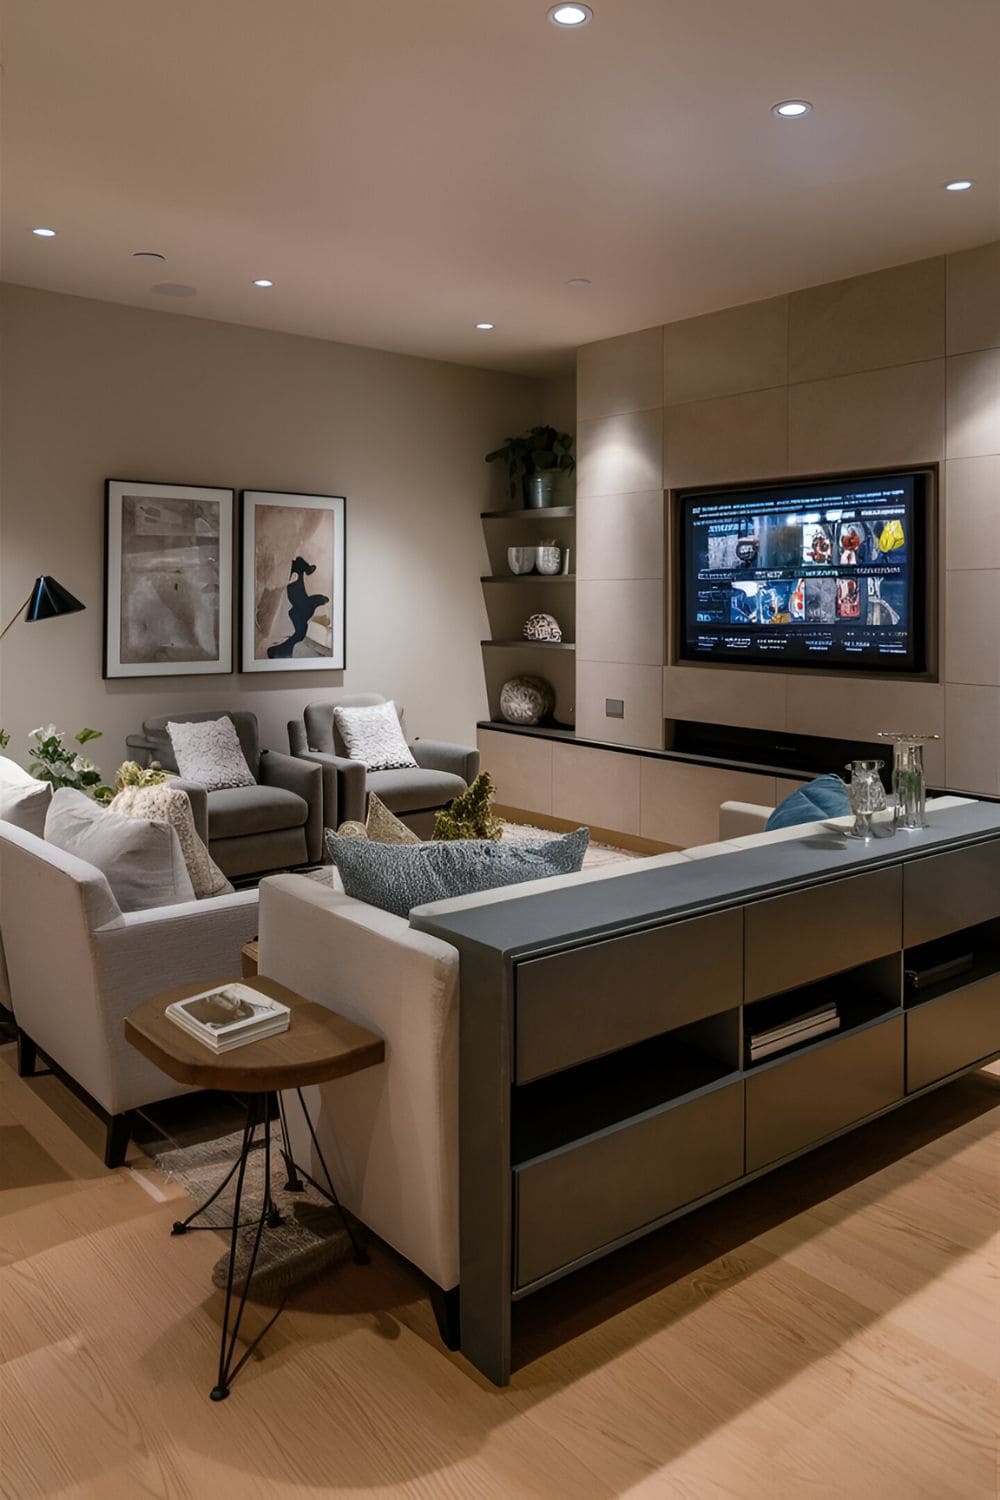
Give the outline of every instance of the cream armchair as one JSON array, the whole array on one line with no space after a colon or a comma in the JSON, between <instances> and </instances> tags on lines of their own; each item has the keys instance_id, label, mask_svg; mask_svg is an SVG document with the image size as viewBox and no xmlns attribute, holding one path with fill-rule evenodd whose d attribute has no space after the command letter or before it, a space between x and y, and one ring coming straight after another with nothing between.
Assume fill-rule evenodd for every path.
<instances>
[{"instance_id":1,"label":"cream armchair","mask_svg":"<svg viewBox=\"0 0 1000 1500\"><path fill-rule=\"evenodd\" d=\"M97 1108L107 1126L105 1165L121 1166L131 1134L131 1111L190 1090L172 1081L124 1041L123 1020L140 1002L166 989L184 984L217 982L239 974L241 947L257 933L258 909L257 890L122 914L103 872L32 834L0 821L0 918L12 1006L18 1030L18 1064L22 1076L32 1075L38 1051Z\"/></svg>"}]
</instances>

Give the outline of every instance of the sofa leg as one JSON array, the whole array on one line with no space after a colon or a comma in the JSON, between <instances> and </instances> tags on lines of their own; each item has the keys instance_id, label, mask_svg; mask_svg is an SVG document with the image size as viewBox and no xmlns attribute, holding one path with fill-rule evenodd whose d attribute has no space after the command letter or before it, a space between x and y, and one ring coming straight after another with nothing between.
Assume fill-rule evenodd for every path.
<instances>
[{"instance_id":1,"label":"sofa leg","mask_svg":"<svg viewBox=\"0 0 1000 1500\"><path fill-rule=\"evenodd\" d=\"M124 1165L127 1149L130 1141L132 1128L132 1111L128 1111L108 1117L104 1158L105 1167L116 1168Z\"/></svg>"},{"instance_id":2,"label":"sofa leg","mask_svg":"<svg viewBox=\"0 0 1000 1500\"><path fill-rule=\"evenodd\" d=\"M446 1291L433 1282L429 1286L431 1303L442 1342L450 1350L458 1350L460 1346L460 1287L456 1286Z\"/></svg>"},{"instance_id":3,"label":"sofa leg","mask_svg":"<svg viewBox=\"0 0 1000 1500\"><path fill-rule=\"evenodd\" d=\"M36 1043L19 1027L17 1034L17 1071L19 1076L23 1078L35 1076L37 1053Z\"/></svg>"}]
</instances>

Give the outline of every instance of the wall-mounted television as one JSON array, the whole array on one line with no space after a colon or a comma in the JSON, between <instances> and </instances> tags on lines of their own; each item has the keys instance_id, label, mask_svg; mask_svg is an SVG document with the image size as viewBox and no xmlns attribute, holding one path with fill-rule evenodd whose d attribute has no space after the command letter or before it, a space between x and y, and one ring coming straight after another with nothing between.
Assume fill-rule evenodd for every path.
<instances>
[{"instance_id":1,"label":"wall-mounted television","mask_svg":"<svg viewBox=\"0 0 1000 1500\"><path fill-rule=\"evenodd\" d=\"M927 557L932 474L928 469L680 493L680 622L677 656L686 661L847 671L868 670L883 674L920 673L927 671Z\"/></svg>"}]
</instances>

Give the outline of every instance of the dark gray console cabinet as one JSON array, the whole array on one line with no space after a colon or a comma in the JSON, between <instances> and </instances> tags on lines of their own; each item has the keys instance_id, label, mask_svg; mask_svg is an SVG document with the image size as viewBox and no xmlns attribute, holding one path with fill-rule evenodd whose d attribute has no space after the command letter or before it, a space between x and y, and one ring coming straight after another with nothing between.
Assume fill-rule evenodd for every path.
<instances>
[{"instance_id":1,"label":"dark gray console cabinet","mask_svg":"<svg viewBox=\"0 0 1000 1500\"><path fill-rule=\"evenodd\" d=\"M499 1385L510 1379L512 1305L574 1269L1000 1052L1000 805L976 803L936 813L928 830L861 845L830 833L597 881L412 922L457 946L461 955L460 1121L461 1347L472 1363ZM833 1033L753 1063L749 1051L750 1032L800 1015L834 1000L841 1026Z\"/></svg>"}]
</instances>

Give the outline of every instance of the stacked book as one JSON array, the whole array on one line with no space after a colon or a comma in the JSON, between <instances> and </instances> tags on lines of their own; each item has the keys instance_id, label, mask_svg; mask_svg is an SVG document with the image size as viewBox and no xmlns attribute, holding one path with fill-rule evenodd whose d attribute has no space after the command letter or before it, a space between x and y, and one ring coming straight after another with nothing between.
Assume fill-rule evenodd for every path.
<instances>
[{"instance_id":1,"label":"stacked book","mask_svg":"<svg viewBox=\"0 0 1000 1500\"><path fill-rule=\"evenodd\" d=\"M834 1004L824 1004L789 1021L751 1034L749 1040L750 1059L752 1063L835 1030L840 1027L840 1017Z\"/></svg>"},{"instance_id":2,"label":"stacked book","mask_svg":"<svg viewBox=\"0 0 1000 1500\"><path fill-rule=\"evenodd\" d=\"M164 1013L173 1023L217 1054L287 1030L291 1013L289 1007L246 985L234 983L169 1005Z\"/></svg>"}]
</instances>

